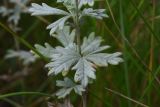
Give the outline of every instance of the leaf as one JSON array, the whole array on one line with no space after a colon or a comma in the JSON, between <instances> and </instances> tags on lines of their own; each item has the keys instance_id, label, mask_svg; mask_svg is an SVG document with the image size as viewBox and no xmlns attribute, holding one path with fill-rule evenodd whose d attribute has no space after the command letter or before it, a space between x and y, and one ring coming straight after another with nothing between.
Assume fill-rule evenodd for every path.
<instances>
[{"instance_id":1,"label":"leaf","mask_svg":"<svg viewBox=\"0 0 160 107\"><path fill-rule=\"evenodd\" d=\"M76 7L76 0L57 0L58 3L63 3L63 4L67 9L70 13L74 13L72 12L75 11Z\"/></svg>"},{"instance_id":2,"label":"leaf","mask_svg":"<svg viewBox=\"0 0 160 107\"><path fill-rule=\"evenodd\" d=\"M35 62L36 59L30 52L22 50L18 51L10 50L9 49L5 57L7 59L12 58L16 58L16 57L23 61L23 65L27 65L33 62Z\"/></svg>"},{"instance_id":3,"label":"leaf","mask_svg":"<svg viewBox=\"0 0 160 107\"><path fill-rule=\"evenodd\" d=\"M95 64L95 65L102 66L108 66L108 61L107 63L106 56L109 54L103 53L99 53L95 54L90 54L85 56L86 59L91 62Z\"/></svg>"},{"instance_id":4,"label":"leaf","mask_svg":"<svg viewBox=\"0 0 160 107\"><path fill-rule=\"evenodd\" d=\"M82 56L81 57L78 61L76 65L71 69L76 70L75 77L74 76L75 81L80 81L83 86L86 87L88 84L88 80L91 79L95 79L95 73L94 75L95 70L93 66L95 65L102 66L106 66L109 64L107 63L115 65L123 61L122 58L118 57L122 54L119 52L111 54L105 53L100 52L110 47L108 46L100 46L102 39L99 37L95 37L95 34L93 33L91 33L88 38L86 36L83 40L83 42L81 46L81 52Z\"/></svg>"},{"instance_id":5,"label":"leaf","mask_svg":"<svg viewBox=\"0 0 160 107\"><path fill-rule=\"evenodd\" d=\"M8 16L11 12L12 11L3 6L1 6L0 9L0 15L1 13L3 17Z\"/></svg>"},{"instance_id":6,"label":"leaf","mask_svg":"<svg viewBox=\"0 0 160 107\"><path fill-rule=\"evenodd\" d=\"M91 53L99 52L104 50L110 47L108 45L104 46L100 46L100 45L102 41L101 37L95 37L95 33L93 32L91 33L90 34L88 38L86 37L84 37L83 42L81 48L83 56L84 55Z\"/></svg>"},{"instance_id":7,"label":"leaf","mask_svg":"<svg viewBox=\"0 0 160 107\"><path fill-rule=\"evenodd\" d=\"M108 66L108 63L114 65L116 65L120 63L121 62L123 62L123 60L124 59L120 58L121 53L119 52L117 52L112 54L100 53L87 55L85 58L97 65L100 66Z\"/></svg>"},{"instance_id":8,"label":"leaf","mask_svg":"<svg viewBox=\"0 0 160 107\"><path fill-rule=\"evenodd\" d=\"M58 30L57 29L56 34L51 35L53 36L59 40L62 44L64 47L69 46L67 45L73 44L73 43L75 39L75 30L72 30L70 33L70 27L69 26L65 26L62 30Z\"/></svg>"},{"instance_id":9,"label":"leaf","mask_svg":"<svg viewBox=\"0 0 160 107\"><path fill-rule=\"evenodd\" d=\"M108 45L104 46L100 46L100 45L102 41L103 40L99 37L95 37L95 34L93 33L91 33L88 38L84 38L83 43L81 47L82 53L86 59L94 64L98 65L99 66L106 66L109 64L107 63L115 65L118 64L118 63L123 61L122 58L118 57L122 54L120 52L112 53L114 54L104 53L100 52L109 48L109 46Z\"/></svg>"},{"instance_id":10,"label":"leaf","mask_svg":"<svg viewBox=\"0 0 160 107\"><path fill-rule=\"evenodd\" d=\"M29 0L9 0L10 3L13 3L18 5L21 4L27 4Z\"/></svg>"},{"instance_id":11,"label":"leaf","mask_svg":"<svg viewBox=\"0 0 160 107\"><path fill-rule=\"evenodd\" d=\"M44 3L42 3L42 6L38 4L34 3L32 3L32 6L29 10L30 13L31 11L32 15L68 15L69 13L65 11L55 8L51 7Z\"/></svg>"},{"instance_id":12,"label":"leaf","mask_svg":"<svg viewBox=\"0 0 160 107\"><path fill-rule=\"evenodd\" d=\"M92 63L88 62L85 58L80 58L78 62L78 63L71 69L76 70L75 76L74 79L76 82L81 81L82 86L85 87L88 85L89 78L94 79L96 78L95 74L95 70L92 66Z\"/></svg>"},{"instance_id":13,"label":"leaf","mask_svg":"<svg viewBox=\"0 0 160 107\"><path fill-rule=\"evenodd\" d=\"M25 9L27 8L26 3L27 5L28 0L9 0L10 3L13 3L13 6L10 6L13 8L4 7L0 7L0 12L2 15L3 16L8 16L8 18L9 26L13 26L14 24L14 27L17 27L19 21L21 17L20 18L21 14L21 13L26 12ZM16 30L15 30L16 29L11 27L13 30L18 31ZM26 6L26 7L24 10L24 6Z\"/></svg>"},{"instance_id":14,"label":"leaf","mask_svg":"<svg viewBox=\"0 0 160 107\"><path fill-rule=\"evenodd\" d=\"M87 3L89 6L93 6L94 4L94 0L80 0L80 4L86 5Z\"/></svg>"},{"instance_id":15,"label":"leaf","mask_svg":"<svg viewBox=\"0 0 160 107\"><path fill-rule=\"evenodd\" d=\"M47 29L51 29L50 34L51 35L56 31L59 29L63 29L65 23L71 16L71 14L65 11L55 8L51 7L44 3L42 3L42 6L38 4L34 3L32 3L32 7L28 10L32 13L31 14L36 16L39 15L65 15L65 16L54 22L48 26L47 25Z\"/></svg>"},{"instance_id":16,"label":"leaf","mask_svg":"<svg viewBox=\"0 0 160 107\"><path fill-rule=\"evenodd\" d=\"M56 96L58 96L58 98L63 98L70 94L72 90L76 91L74 92L80 95L82 95L82 92L85 91L81 85L76 85L78 84L73 83L73 81L70 81L72 80L66 77L65 79L64 77L64 81L59 81L61 80L56 81L56 86L61 87L63 87L58 91L56 92Z\"/></svg>"},{"instance_id":17,"label":"leaf","mask_svg":"<svg viewBox=\"0 0 160 107\"><path fill-rule=\"evenodd\" d=\"M51 47L52 46L47 43L45 43L45 47L42 46L38 44L35 45L35 47L37 50L39 52L45 56L45 57L50 58L51 58L53 54L55 51L55 49Z\"/></svg>"},{"instance_id":18,"label":"leaf","mask_svg":"<svg viewBox=\"0 0 160 107\"><path fill-rule=\"evenodd\" d=\"M56 47L55 49L57 53L55 55L53 52L52 57L52 58L51 62L46 65L46 68L47 66L50 70L48 74L49 75L53 74L56 75L64 71L68 71L73 64L78 60L80 56L78 52L77 53L76 45L74 44L73 44L69 45L70 46L64 48L62 47Z\"/></svg>"},{"instance_id":19,"label":"leaf","mask_svg":"<svg viewBox=\"0 0 160 107\"><path fill-rule=\"evenodd\" d=\"M73 70L77 71L75 73L74 80L81 83L83 87L86 87L88 84L90 79L92 80L96 78L95 74L95 70L96 71L94 67L95 65L100 66L108 66L108 64L116 65L123 61L122 58L120 58L121 53L120 52L112 53L105 53L101 52L109 48L109 46L108 45L104 46L100 46L102 41L101 37L95 37L95 33L90 33L89 37L84 37L83 42L81 46L81 53L79 53L77 47L78 47L73 41L74 39L72 38L75 38L75 31L71 31L74 32L74 33L70 33L70 28L65 26L63 30L58 30L56 34L52 35L55 37L65 46L63 47L59 46L55 48L55 52L53 54L52 52L51 62L46 65L47 68L49 68L49 72L48 75L54 74L55 75L62 73L63 76L66 76L69 72L69 70ZM61 93L58 94L66 93L65 94L71 93L69 89L68 92L65 92L65 90L61 90Z\"/></svg>"},{"instance_id":20,"label":"leaf","mask_svg":"<svg viewBox=\"0 0 160 107\"><path fill-rule=\"evenodd\" d=\"M51 24L47 27L47 29L51 29L50 34L51 36L56 30L60 29L63 29L65 23L67 19L68 19L72 16L66 16L62 18Z\"/></svg>"},{"instance_id":21,"label":"leaf","mask_svg":"<svg viewBox=\"0 0 160 107\"><path fill-rule=\"evenodd\" d=\"M104 13L105 11L105 9L97 9L93 10L92 8L85 8L82 12L81 18L83 16L89 16L94 18L101 19L108 17L108 15Z\"/></svg>"},{"instance_id":22,"label":"leaf","mask_svg":"<svg viewBox=\"0 0 160 107\"><path fill-rule=\"evenodd\" d=\"M15 24L13 25L18 25L18 23L20 19L20 12L16 12L8 18L8 22L13 22Z\"/></svg>"},{"instance_id":23,"label":"leaf","mask_svg":"<svg viewBox=\"0 0 160 107\"><path fill-rule=\"evenodd\" d=\"M66 5L70 6L74 6L76 2L74 1L76 0L57 0L58 3L64 3L65 7Z\"/></svg>"},{"instance_id":24,"label":"leaf","mask_svg":"<svg viewBox=\"0 0 160 107\"><path fill-rule=\"evenodd\" d=\"M119 62L123 62L123 59L119 57L120 55L121 57L122 53L118 52L111 54L106 57L107 62L110 64L115 65L119 64Z\"/></svg>"}]
</instances>

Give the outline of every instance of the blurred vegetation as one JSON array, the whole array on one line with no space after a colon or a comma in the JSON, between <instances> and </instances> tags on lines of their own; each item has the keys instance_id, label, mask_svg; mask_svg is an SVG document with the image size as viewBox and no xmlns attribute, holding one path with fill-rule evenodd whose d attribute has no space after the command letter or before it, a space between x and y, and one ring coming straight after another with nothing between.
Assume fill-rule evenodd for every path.
<instances>
[{"instance_id":1,"label":"blurred vegetation","mask_svg":"<svg viewBox=\"0 0 160 107\"><path fill-rule=\"evenodd\" d=\"M101 21L88 18L82 21L81 28L82 35L87 36L90 32L95 31L97 35L103 36L104 41L103 43L111 46L111 49L107 50L107 52L117 51L121 51L123 55L124 62L117 66L109 66L106 68L102 68L98 69L96 81L88 87L87 107L140 107L144 105L138 103L142 103L150 107L160 107L160 73L159 75L160 67L160 1L158 0L103 0L100 2L96 2L95 7L102 8L106 8L108 16L110 17ZM46 61L42 59L37 60L36 62L28 66L24 70L24 67L21 62L17 59L10 59L6 60L4 57L8 49L16 49L14 38L11 33L0 27L0 96L0 107L47 107L47 102L55 102L58 100L54 98L49 98L45 96L38 93L24 93L8 97L1 97L3 95L19 92L38 92L45 93L49 95L53 94L57 90L55 86L55 82L56 78L62 78L60 77L47 77L47 69L44 68ZM48 23L58 18L50 16L41 18L31 17L30 14L22 14L19 24L19 26L22 30L16 33L18 36L26 41L32 46L37 43L42 45L46 42L48 42L54 46L59 43L53 38L49 36L49 31L45 30ZM81 107L81 97L77 96L73 93L71 96L72 103L77 107ZM31 2L39 3L44 2L50 5L55 6L62 6L57 4L52 0L31 0ZM31 49L21 42L19 42L20 48L24 50L30 51ZM7 26L6 19L0 16L0 22ZM0 0L0 5L4 4Z\"/></svg>"}]
</instances>

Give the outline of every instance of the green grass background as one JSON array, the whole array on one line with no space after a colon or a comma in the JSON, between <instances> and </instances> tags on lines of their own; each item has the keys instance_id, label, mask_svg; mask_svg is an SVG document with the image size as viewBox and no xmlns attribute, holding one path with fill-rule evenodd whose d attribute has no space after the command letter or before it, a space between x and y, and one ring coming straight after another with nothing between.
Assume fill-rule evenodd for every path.
<instances>
[{"instance_id":1,"label":"green grass background","mask_svg":"<svg viewBox=\"0 0 160 107\"><path fill-rule=\"evenodd\" d=\"M105 52L112 52L119 51L123 53L124 62L116 66L110 66L110 65L106 68L98 68L96 73L97 77L93 84L88 86L87 103L87 107L140 107L144 106L153 107L160 107L160 79L159 75L160 67L160 1L158 0L101 0L100 2L96 1L94 8L105 8L107 13L110 17L103 20L97 20L90 18L85 18L81 25L81 37L87 36L90 32L94 31L97 35L101 36L104 40L103 44L107 44L111 46L111 48ZM47 107L47 102L49 101L53 102L58 100L53 98L49 99L44 94L50 95L56 91L58 87L55 87L55 80L62 77L47 77L47 69L43 68L46 62L42 59L40 59L30 66L31 71L30 71L29 75L23 77L14 78L14 74L21 71L22 66L18 63L16 59L12 60L4 60L4 56L8 49L15 49L14 43L14 39L17 35L20 39L20 48L26 50L32 49L26 46L24 40L28 42L29 45L34 46L35 43L42 44L42 46L45 42L49 42L53 47L59 44L56 39L49 36L49 32L50 31L46 30L47 23L39 19L40 18L33 17L28 14L23 14L19 24L22 30L13 36L11 36L15 33L7 31L1 25L0 30L0 76L7 75L10 81L6 81L0 80L0 103L5 102L12 104L8 107ZM77 107L81 107L81 97L76 95L72 92L71 97L72 103ZM49 4L49 5L62 7L52 0L32 0L32 2L41 3L42 1ZM50 22L52 22L60 17L54 16L42 17ZM7 26L5 18L0 17L0 22ZM18 93L16 92L42 92L40 93Z\"/></svg>"}]
</instances>

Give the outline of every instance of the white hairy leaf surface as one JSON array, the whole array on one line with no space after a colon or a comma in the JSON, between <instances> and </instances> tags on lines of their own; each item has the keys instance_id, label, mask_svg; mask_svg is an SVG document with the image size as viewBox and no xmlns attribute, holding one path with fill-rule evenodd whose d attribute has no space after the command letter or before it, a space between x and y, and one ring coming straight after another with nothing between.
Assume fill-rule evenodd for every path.
<instances>
[{"instance_id":1,"label":"white hairy leaf surface","mask_svg":"<svg viewBox=\"0 0 160 107\"><path fill-rule=\"evenodd\" d=\"M63 17L49 25L48 27L47 25L47 29L52 29L50 31L50 35L54 34L56 30L61 29L62 30L66 21L72 16L65 16Z\"/></svg>"},{"instance_id":2,"label":"white hairy leaf surface","mask_svg":"<svg viewBox=\"0 0 160 107\"><path fill-rule=\"evenodd\" d=\"M65 26L62 30L58 30L54 33L56 34L51 35L53 36L59 40L62 44L64 47L74 43L75 37L75 29L70 32L70 27L69 26Z\"/></svg>"},{"instance_id":3,"label":"white hairy leaf surface","mask_svg":"<svg viewBox=\"0 0 160 107\"><path fill-rule=\"evenodd\" d=\"M56 75L63 72L64 71L68 71L75 62L77 62L77 60L78 60L80 56L79 53L78 53L76 48L77 48L75 44L73 44L69 45L70 46L63 48L65 47L56 47L55 50L56 50L58 54L53 54L52 57L53 55L51 62L46 65L46 67L50 68L50 70L48 74L48 75L52 74Z\"/></svg>"},{"instance_id":4,"label":"white hairy leaf surface","mask_svg":"<svg viewBox=\"0 0 160 107\"><path fill-rule=\"evenodd\" d=\"M80 54L77 48L78 47L74 42L75 35L75 31L70 32L70 27L66 26L65 26L63 30L58 30L55 35L52 36L56 38L62 43L63 46L58 46L53 50L56 51L52 53L51 58L51 62L46 65L47 68L49 68L49 72L48 75L57 75L60 73L62 73L65 77L69 72L67 71L74 70L75 72L74 80L81 83L83 87L86 87L88 84L90 79L92 79L92 80L96 78L95 73L96 71L94 67L95 65L100 66L108 66L108 64L116 65L124 60L121 59L123 58L120 58L121 53L118 52L114 53L107 53L101 52L109 48L109 46L108 45L104 46L101 46L102 39L100 38L102 37L95 37L95 33L90 33L89 37L84 37L83 42L81 46L81 52ZM69 89L68 92L69 94Z\"/></svg>"},{"instance_id":5,"label":"white hairy leaf surface","mask_svg":"<svg viewBox=\"0 0 160 107\"><path fill-rule=\"evenodd\" d=\"M0 15L1 13L3 17L8 16L12 11L11 10L6 8L7 7L1 6L0 9Z\"/></svg>"},{"instance_id":6,"label":"white hairy leaf surface","mask_svg":"<svg viewBox=\"0 0 160 107\"><path fill-rule=\"evenodd\" d=\"M64 81L58 80L56 82L56 86L61 87L61 89L56 92L56 96L58 96L58 98L63 98L70 94L72 90L76 91L74 92L80 95L82 95L82 92L85 91L83 87L80 85L75 84L72 80L66 77L65 76Z\"/></svg>"},{"instance_id":7,"label":"white hairy leaf surface","mask_svg":"<svg viewBox=\"0 0 160 107\"><path fill-rule=\"evenodd\" d=\"M94 18L101 19L108 17L107 13L106 15L105 13L105 9L95 9L89 8L85 8L82 12L82 16L80 17L85 16L89 16Z\"/></svg>"},{"instance_id":8,"label":"white hairy leaf surface","mask_svg":"<svg viewBox=\"0 0 160 107\"><path fill-rule=\"evenodd\" d=\"M49 58L53 57L52 56L55 51L55 50L52 46L47 43L45 43L45 47L42 46L38 44L35 45L35 47L37 50L39 52L45 56L45 57Z\"/></svg>"},{"instance_id":9,"label":"white hairy leaf surface","mask_svg":"<svg viewBox=\"0 0 160 107\"><path fill-rule=\"evenodd\" d=\"M85 87L88 85L89 78L94 79L96 78L95 74L95 70L92 66L92 63L88 61L84 58L82 58L84 57L80 58L76 65L71 69L76 70L75 76L74 79L76 82L80 81L82 86Z\"/></svg>"},{"instance_id":10,"label":"white hairy leaf surface","mask_svg":"<svg viewBox=\"0 0 160 107\"><path fill-rule=\"evenodd\" d=\"M28 0L8 0L10 1L6 3L11 3L13 6L12 5L10 9L10 7L6 7L2 6L0 8L0 15L1 13L3 17L6 17L7 15L8 19L8 23L11 25L12 24L17 27L19 21L21 17L20 17L22 13L26 12L27 6L26 5L28 2ZM25 10L24 8L25 6Z\"/></svg>"},{"instance_id":11,"label":"white hairy leaf surface","mask_svg":"<svg viewBox=\"0 0 160 107\"><path fill-rule=\"evenodd\" d=\"M64 15L64 16L51 24L47 26L47 29L50 29L50 35L53 35L55 32L56 31L59 29L63 29L65 23L71 16L71 14L65 11L55 8L52 7L47 5L48 4L42 3L42 5L36 4L37 3L32 3L32 6L29 10L30 13L31 11L31 14L36 16L43 15Z\"/></svg>"},{"instance_id":12,"label":"white hairy leaf surface","mask_svg":"<svg viewBox=\"0 0 160 107\"><path fill-rule=\"evenodd\" d=\"M55 8L52 7L47 5L48 4L42 3L42 5L36 4L37 3L32 3L32 7L29 9L29 13L30 11L32 15L68 15L69 13L65 11Z\"/></svg>"},{"instance_id":13,"label":"white hairy leaf surface","mask_svg":"<svg viewBox=\"0 0 160 107\"><path fill-rule=\"evenodd\" d=\"M6 59L15 58L19 58L21 61L22 59L23 65L27 65L31 63L35 62L36 59L33 54L27 51L22 50L18 51L12 50L8 50L8 51L5 57Z\"/></svg>"},{"instance_id":14,"label":"white hairy leaf surface","mask_svg":"<svg viewBox=\"0 0 160 107\"><path fill-rule=\"evenodd\" d=\"M94 0L79 0L79 3L84 5L88 4L89 6L93 6L94 4Z\"/></svg>"}]
</instances>

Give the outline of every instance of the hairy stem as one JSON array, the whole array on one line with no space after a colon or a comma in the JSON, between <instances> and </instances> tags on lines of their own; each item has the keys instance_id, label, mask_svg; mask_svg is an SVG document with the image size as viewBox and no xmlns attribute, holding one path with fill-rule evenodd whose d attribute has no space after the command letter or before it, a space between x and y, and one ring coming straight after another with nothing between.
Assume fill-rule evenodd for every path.
<instances>
[{"instance_id":1,"label":"hairy stem","mask_svg":"<svg viewBox=\"0 0 160 107\"><path fill-rule=\"evenodd\" d=\"M84 92L82 96L82 99L83 107L87 107L87 94Z\"/></svg>"},{"instance_id":2,"label":"hairy stem","mask_svg":"<svg viewBox=\"0 0 160 107\"><path fill-rule=\"evenodd\" d=\"M79 0L76 0L76 14L75 18L76 32L76 40L78 47L77 47L80 54L81 54L81 44L80 35L80 31L79 18L79 10L78 6L79 4Z\"/></svg>"},{"instance_id":3,"label":"hairy stem","mask_svg":"<svg viewBox=\"0 0 160 107\"><path fill-rule=\"evenodd\" d=\"M74 107L71 105L70 98L68 95L66 99L65 99L67 107Z\"/></svg>"},{"instance_id":4,"label":"hairy stem","mask_svg":"<svg viewBox=\"0 0 160 107\"><path fill-rule=\"evenodd\" d=\"M76 0L76 14L75 18L76 32L76 41L78 46L77 47L80 54L81 54L81 44L80 31L79 17L79 0ZM87 95L85 92L84 92L82 96L83 107L86 107L87 105L87 99L86 101L87 97L86 99Z\"/></svg>"}]
</instances>

